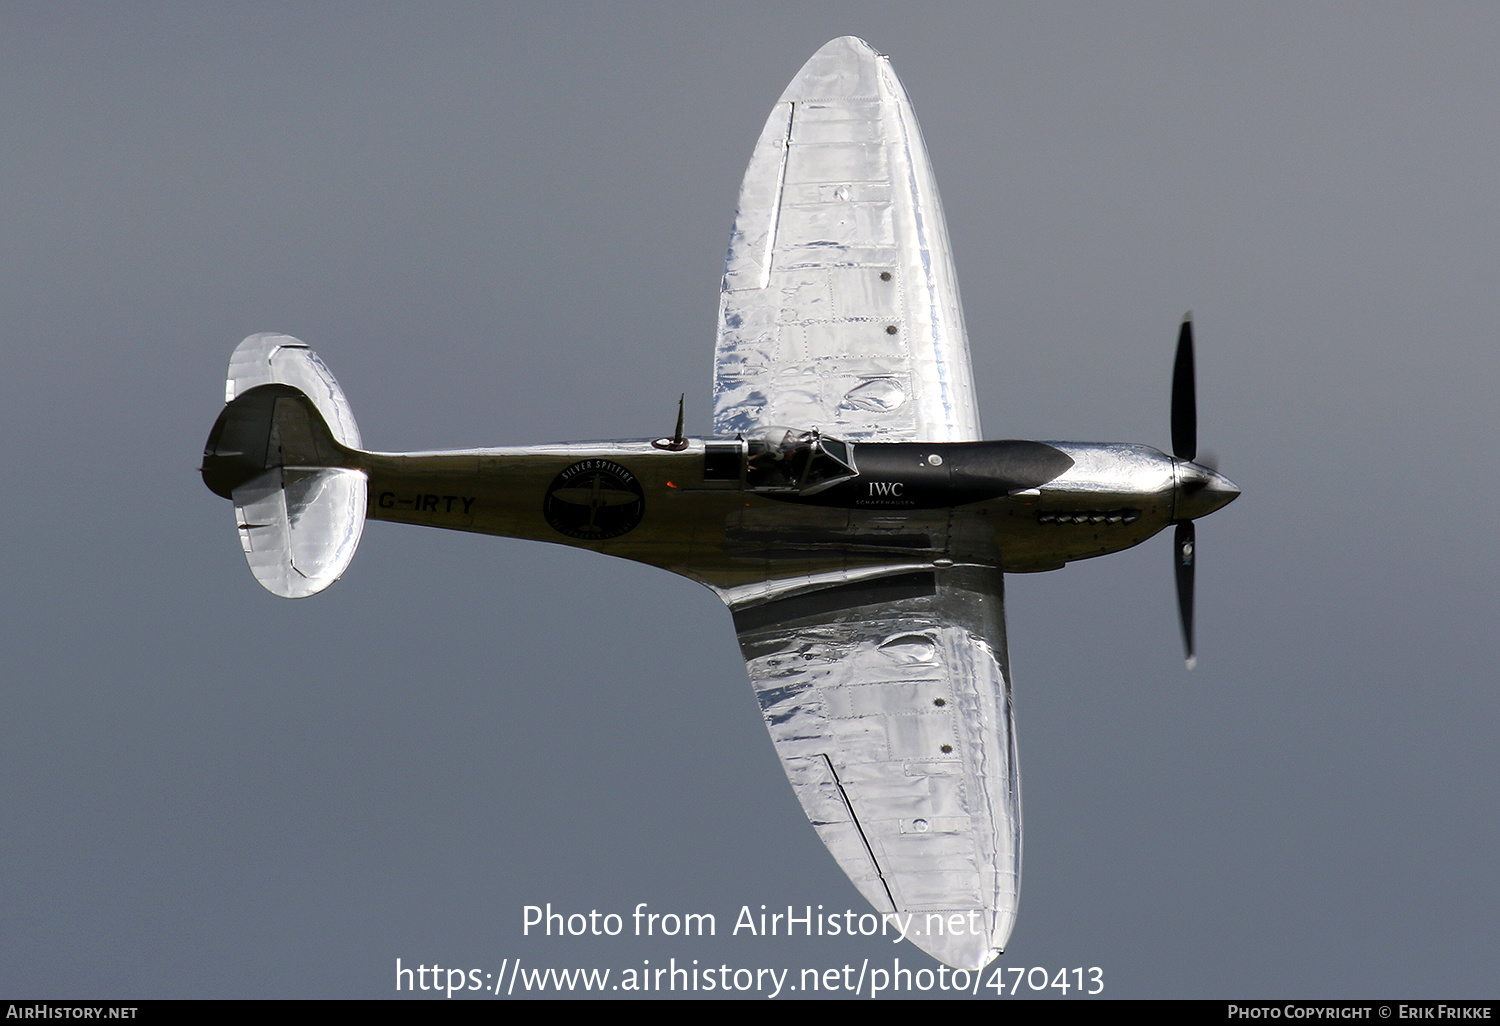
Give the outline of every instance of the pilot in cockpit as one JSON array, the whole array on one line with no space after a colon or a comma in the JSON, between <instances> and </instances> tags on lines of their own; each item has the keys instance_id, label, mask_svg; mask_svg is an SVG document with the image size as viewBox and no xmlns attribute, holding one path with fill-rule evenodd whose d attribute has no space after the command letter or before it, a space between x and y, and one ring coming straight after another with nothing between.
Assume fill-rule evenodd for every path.
<instances>
[{"instance_id":1,"label":"pilot in cockpit","mask_svg":"<svg viewBox=\"0 0 1500 1026\"><path fill-rule=\"evenodd\" d=\"M856 475L847 446L837 439L824 438L817 429L803 431L771 426L747 441L747 485L754 489L811 492Z\"/></svg>"}]
</instances>

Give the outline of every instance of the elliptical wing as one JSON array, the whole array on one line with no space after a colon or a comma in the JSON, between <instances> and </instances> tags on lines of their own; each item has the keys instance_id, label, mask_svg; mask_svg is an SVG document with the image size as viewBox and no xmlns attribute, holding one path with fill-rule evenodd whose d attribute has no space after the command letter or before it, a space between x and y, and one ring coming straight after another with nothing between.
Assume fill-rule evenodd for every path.
<instances>
[{"instance_id":1,"label":"elliptical wing","mask_svg":"<svg viewBox=\"0 0 1500 1026\"><path fill-rule=\"evenodd\" d=\"M967 441L981 438L964 323L944 218L929 161L909 99L885 58L855 36L830 41L809 60L776 104L757 143L742 185L722 286L715 373L715 434L729 437L776 425L818 429L837 437L857 441Z\"/></svg>"},{"instance_id":2,"label":"elliptical wing","mask_svg":"<svg viewBox=\"0 0 1500 1026\"><path fill-rule=\"evenodd\" d=\"M844 871L878 911L895 914L913 943L954 968L979 969L1004 949L1015 919L1020 879L1021 815L1010 680L1003 614L1003 574L996 569L969 566L880 578L733 609L746 666L773 742L805 812Z\"/></svg>"}]
</instances>

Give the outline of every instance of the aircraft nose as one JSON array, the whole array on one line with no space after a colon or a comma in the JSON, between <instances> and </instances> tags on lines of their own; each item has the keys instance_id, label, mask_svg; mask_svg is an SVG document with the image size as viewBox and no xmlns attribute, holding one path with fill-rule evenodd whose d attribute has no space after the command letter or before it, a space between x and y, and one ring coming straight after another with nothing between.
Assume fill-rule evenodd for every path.
<instances>
[{"instance_id":1,"label":"aircraft nose","mask_svg":"<svg viewBox=\"0 0 1500 1026\"><path fill-rule=\"evenodd\" d=\"M1240 489L1235 483L1215 470L1193 462L1181 461L1177 466L1176 506L1174 519L1178 521L1194 520L1208 515L1227 505L1240 495Z\"/></svg>"}]
</instances>

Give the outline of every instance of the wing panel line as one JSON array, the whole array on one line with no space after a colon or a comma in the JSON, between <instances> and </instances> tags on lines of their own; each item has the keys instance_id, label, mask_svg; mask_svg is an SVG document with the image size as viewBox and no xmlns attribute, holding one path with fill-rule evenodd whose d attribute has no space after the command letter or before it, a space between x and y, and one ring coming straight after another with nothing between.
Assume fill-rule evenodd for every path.
<instances>
[{"instance_id":1,"label":"wing panel line","mask_svg":"<svg viewBox=\"0 0 1500 1026\"><path fill-rule=\"evenodd\" d=\"M883 871L856 812L833 762L828 754L821 753L840 795L841 799L870 858L893 911L900 911L900 907L895 900Z\"/></svg>"}]
</instances>

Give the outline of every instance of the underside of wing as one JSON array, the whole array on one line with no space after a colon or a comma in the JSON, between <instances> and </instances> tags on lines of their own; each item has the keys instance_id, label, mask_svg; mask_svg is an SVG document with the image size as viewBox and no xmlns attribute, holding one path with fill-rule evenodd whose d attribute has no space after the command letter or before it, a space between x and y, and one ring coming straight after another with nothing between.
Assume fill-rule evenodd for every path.
<instances>
[{"instance_id":1,"label":"underside of wing","mask_svg":"<svg viewBox=\"0 0 1500 1026\"><path fill-rule=\"evenodd\" d=\"M928 158L909 99L886 59L854 36L831 41L809 60L775 106L756 146L743 182L723 279L715 374L715 434L747 435L775 425L812 429L855 441L967 441L981 438L963 318L946 226Z\"/></svg>"},{"instance_id":2,"label":"underside of wing","mask_svg":"<svg viewBox=\"0 0 1500 1026\"><path fill-rule=\"evenodd\" d=\"M979 969L1004 949L1014 922L1020 879L1021 815L1003 606L1003 575L997 568L957 567L852 583L733 610L750 678L781 761L804 809L828 848L864 896L923 950L955 968Z\"/></svg>"}]
</instances>

